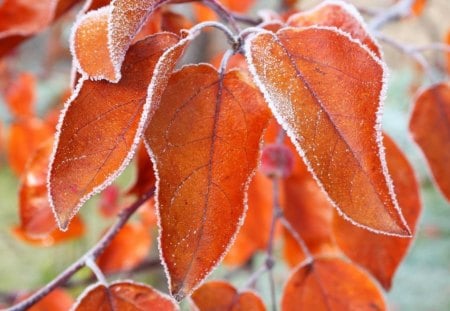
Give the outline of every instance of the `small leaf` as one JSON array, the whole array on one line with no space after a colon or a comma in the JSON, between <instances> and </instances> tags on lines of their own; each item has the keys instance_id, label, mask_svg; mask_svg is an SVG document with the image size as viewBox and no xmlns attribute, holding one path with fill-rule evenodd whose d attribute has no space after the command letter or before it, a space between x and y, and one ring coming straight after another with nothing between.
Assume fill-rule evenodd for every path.
<instances>
[{"instance_id":1,"label":"small leaf","mask_svg":"<svg viewBox=\"0 0 450 311\"><path fill-rule=\"evenodd\" d=\"M60 288L56 288L44 297L31 307L26 310L29 311L66 311L70 309L74 302L73 298L69 294L68 292ZM24 300L30 296L29 294L19 296L16 303L20 302Z\"/></svg>"},{"instance_id":2,"label":"small leaf","mask_svg":"<svg viewBox=\"0 0 450 311\"><path fill-rule=\"evenodd\" d=\"M174 311L179 310L178 305L168 296L146 285L127 281L118 281L107 287L101 284L96 284L86 289L78 299L76 304L73 308L74 311L90 311L94 310L111 311L139 311L143 310L162 311Z\"/></svg>"},{"instance_id":3,"label":"small leaf","mask_svg":"<svg viewBox=\"0 0 450 311\"><path fill-rule=\"evenodd\" d=\"M193 304L195 305L196 310L201 311L265 311L266 309L260 297L255 293L251 291L246 291L238 292L230 283L223 281L212 281L204 284L195 291L191 296Z\"/></svg>"},{"instance_id":4,"label":"small leaf","mask_svg":"<svg viewBox=\"0 0 450 311\"><path fill-rule=\"evenodd\" d=\"M139 223L127 223L119 232L97 260L97 264L104 274L108 274L124 270L131 270L140 264L149 254L152 242L149 229L145 226Z\"/></svg>"},{"instance_id":5,"label":"small leaf","mask_svg":"<svg viewBox=\"0 0 450 311\"><path fill-rule=\"evenodd\" d=\"M142 145L141 143L135 156L136 160L136 164L137 176L135 182L127 192L127 194L134 195L138 197L143 195L149 191L155 186L156 179L155 174L151 160L149 155L143 143Z\"/></svg>"},{"instance_id":6,"label":"small leaf","mask_svg":"<svg viewBox=\"0 0 450 311\"><path fill-rule=\"evenodd\" d=\"M362 44L366 46L379 58L381 58L381 51L379 46L375 39L370 34L366 26L362 17L354 6L343 1L330 0L322 2L311 10L297 13L288 18L287 25L297 27L304 27L316 25L319 26L323 26L336 27L342 31L347 33L354 39L359 40Z\"/></svg>"},{"instance_id":7,"label":"small leaf","mask_svg":"<svg viewBox=\"0 0 450 311\"><path fill-rule=\"evenodd\" d=\"M151 150L157 176L157 201L160 219L160 245L162 258L168 272L171 293L179 300L191 293L219 262L236 234L245 211L244 204L245 193L257 163L260 139L268 120L269 114L261 95L238 71L231 71L223 76L210 66L209 65L187 66L172 76L168 86L163 95L161 105L151 120L146 133L146 140Z\"/></svg>"},{"instance_id":8,"label":"small leaf","mask_svg":"<svg viewBox=\"0 0 450 311\"><path fill-rule=\"evenodd\" d=\"M123 76L119 83L115 84L104 81L82 80L67 104L60 121L49 179L50 188L49 196L60 226L64 230L73 216L88 198L108 185L121 173L133 156L148 117L159 103L159 88L164 89L167 78L163 76L171 73L177 59L159 57L178 41L178 37L168 32L152 36L133 45L128 54L123 66ZM156 69L165 65L164 70ZM153 75L154 69L157 74Z\"/></svg>"},{"instance_id":9,"label":"small leaf","mask_svg":"<svg viewBox=\"0 0 450 311\"><path fill-rule=\"evenodd\" d=\"M385 74L384 65L365 47L345 34L330 28L312 26L308 28L284 28L275 34L265 31L253 35L246 41L246 54L251 71L278 121L285 129L316 179L340 212L349 220L370 230L391 235L409 236L410 232L401 214L384 160L381 132L381 116L382 98L385 88Z\"/></svg>"},{"instance_id":10,"label":"small leaf","mask_svg":"<svg viewBox=\"0 0 450 311\"><path fill-rule=\"evenodd\" d=\"M427 4L427 0L414 0L411 7L411 12L414 16L418 16L422 15L425 8Z\"/></svg>"},{"instance_id":11,"label":"small leaf","mask_svg":"<svg viewBox=\"0 0 450 311\"><path fill-rule=\"evenodd\" d=\"M34 116L34 106L36 99L36 79L34 75L30 73L22 73L13 83L8 86L5 93L5 100L11 112L15 118L26 118Z\"/></svg>"},{"instance_id":12,"label":"small leaf","mask_svg":"<svg viewBox=\"0 0 450 311\"><path fill-rule=\"evenodd\" d=\"M299 266L291 275L288 280L283 292L281 306L283 311L298 310L330 311L351 310L366 311L375 310L379 311L383 310L387 310L382 293L368 275L354 265L337 258L319 258L310 263L305 263Z\"/></svg>"},{"instance_id":13,"label":"small leaf","mask_svg":"<svg viewBox=\"0 0 450 311\"><path fill-rule=\"evenodd\" d=\"M424 90L416 99L410 121L409 128L414 139L423 152L428 163L436 183L439 188L447 200L450 201L450 168L449 164L450 154L450 83L440 83Z\"/></svg>"},{"instance_id":14,"label":"small leaf","mask_svg":"<svg viewBox=\"0 0 450 311\"><path fill-rule=\"evenodd\" d=\"M269 240L270 227L272 218L273 200L272 181L260 172L257 172L251 182L248 191L248 208L244 222L231 248L228 252L224 259L224 263L228 265L239 266L245 264L256 251L265 249Z\"/></svg>"},{"instance_id":15,"label":"small leaf","mask_svg":"<svg viewBox=\"0 0 450 311\"><path fill-rule=\"evenodd\" d=\"M384 288L390 289L393 276L401 261L405 255L413 239L390 237L374 234L351 225L340 217L335 216L333 228L336 241L339 246L346 255L352 260L365 268L380 281ZM419 187L415 177L413 169L404 155L391 139L385 135L384 140L386 148L387 165L392 176L396 193L404 215L413 233L415 232L418 218L421 211L421 202L419 192Z\"/></svg>"}]
</instances>

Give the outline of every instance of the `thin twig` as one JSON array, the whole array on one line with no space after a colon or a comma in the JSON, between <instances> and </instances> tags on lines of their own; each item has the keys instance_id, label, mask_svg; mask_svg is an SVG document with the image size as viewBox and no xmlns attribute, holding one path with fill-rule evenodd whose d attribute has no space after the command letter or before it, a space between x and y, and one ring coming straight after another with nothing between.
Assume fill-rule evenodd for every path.
<instances>
[{"instance_id":1,"label":"thin twig","mask_svg":"<svg viewBox=\"0 0 450 311\"><path fill-rule=\"evenodd\" d=\"M203 0L203 2L218 14L221 18L227 22L236 34L240 32L240 29L236 21L235 16L228 11L221 3L216 0Z\"/></svg>"},{"instance_id":2,"label":"thin twig","mask_svg":"<svg viewBox=\"0 0 450 311\"><path fill-rule=\"evenodd\" d=\"M53 290L63 284L78 271L86 265L86 259L91 258L94 260L100 255L111 242L118 233L122 227L126 224L129 219L143 203L153 196L155 189L153 188L142 196L134 203L123 211L119 216L118 220L107 232L98 243L93 246L88 252L66 269L50 282L31 296L25 300L6 310L9 311L22 311L27 309L42 299Z\"/></svg>"},{"instance_id":3,"label":"thin twig","mask_svg":"<svg viewBox=\"0 0 450 311\"><path fill-rule=\"evenodd\" d=\"M373 18L369 24L370 29L374 31L381 29L386 24L398 21L403 18L410 15L412 6L415 0L401 0L386 10L382 11Z\"/></svg>"},{"instance_id":4,"label":"thin twig","mask_svg":"<svg viewBox=\"0 0 450 311\"><path fill-rule=\"evenodd\" d=\"M306 260L311 261L313 260L313 257L310 251L305 242L291 224L286 218L283 214L280 218L280 221L286 230L288 230L295 240L300 247L306 258Z\"/></svg>"}]
</instances>

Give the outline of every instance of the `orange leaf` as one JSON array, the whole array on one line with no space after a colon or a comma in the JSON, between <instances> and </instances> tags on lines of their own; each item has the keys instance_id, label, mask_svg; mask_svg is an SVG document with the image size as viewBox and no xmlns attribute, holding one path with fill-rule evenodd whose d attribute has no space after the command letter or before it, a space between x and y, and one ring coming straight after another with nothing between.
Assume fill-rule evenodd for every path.
<instances>
[{"instance_id":1,"label":"orange leaf","mask_svg":"<svg viewBox=\"0 0 450 311\"><path fill-rule=\"evenodd\" d=\"M381 58L381 53L380 48L373 37L369 33L362 17L354 6L342 1L329 0L320 3L319 5L308 11L304 11L293 15L287 20L287 26L304 27L315 25L322 26L336 27L344 32L348 33L353 39L359 40L362 44L366 46L379 58Z\"/></svg>"},{"instance_id":2,"label":"orange leaf","mask_svg":"<svg viewBox=\"0 0 450 311\"><path fill-rule=\"evenodd\" d=\"M201 311L264 311L266 309L260 297L256 293L249 291L238 292L232 285L224 281L212 281L204 284L195 291L191 296L193 304L195 305L196 310Z\"/></svg>"},{"instance_id":3,"label":"orange leaf","mask_svg":"<svg viewBox=\"0 0 450 311\"><path fill-rule=\"evenodd\" d=\"M388 291L391 286L392 278L398 266L405 255L412 240L403 238L389 237L374 234L351 225L340 217L334 217L334 233L337 243L346 255L355 262L363 266L374 275ZM387 161L388 167L392 175L396 193L406 219L414 234L419 215L421 211L421 202L419 192L419 187L416 180L413 169L406 158L392 140L392 139L385 135L385 141Z\"/></svg>"},{"instance_id":4,"label":"orange leaf","mask_svg":"<svg viewBox=\"0 0 450 311\"><path fill-rule=\"evenodd\" d=\"M269 114L260 93L237 71L232 71L222 76L211 66L204 64L196 66L187 66L172 76L163 96L161 104L150 123L146 133L146 138L151 150L155 170L159 176L157 184L157 195L161 229L160 238L162 258L167 268L171 292L179 301L191 293L219 262L238 229L245 210L244 205L245 193L256 165L259 151L259 144L263 130L267 123Z\"/></svg>"},{"instance_id":5,"label":"orange leaf","mask_svg":"<svg viewBox=\"0 0 450 311\"><path fill-rule=\"evenodd\" d=\"M174 311L179 310L178 305L168 296L146 285L127 281L118 281L107 287L101 284L96 284L86 289L82 295L78 299L76 304L73 309L75 311L90 311L94 310L105 311L138 311L142 310L163 311Z\"/></svg>"},{"instance_id":6,"label":"orange leaf","mask_svg":"<svg viewBox=\"0 0 450 311\"><path fill-rule=\"evenodd\" d=\"M313 178L300 157L296 154L293 174L281 182L285 197L284 212L285 217L305 242L312 254L332 253L336 250L332 235L332 230L331 226L333 214L333 208L325 194L321 190ZM287 262L292 266L296 265L305 259L295 239L293 241L288 231L284 230L287 243L285 244L284 253ZM286 142L294 153L295 149L291 144Z\"/></svg>"},{"instance_id":7,"label":"orange leaf","mask_svg":"<svg viewBox=\"0 0 450 311\"><path fill-rule=\"evenodd\" d=\"M450 75L450 51L447 51L445 56L447 65L447 74ZM448 45L446 46L450 46L450 28L447 32L445 40L445 43Z\"/></svg>"},{"instance_id":8,"label":"orange leaf","mask_svg":"<svg viewBox=\"0 0 450 311\"><path fill-rule=\"evenodd\" d=\"M117 185L113 184L105 188L100 195L99 205L100 213L105 217L112 217L117 215L122 209L119 198L120 198L120 190Z\"/></svg>"},{"instance_id":9,"label":"orange leaf","mask_svg":"<svg viewBox=\"0 0 450 311\"><path fill-rule=\"evenodd\" d=\"M46 141L53 135L53 131L48 125L38 118L32 117L18 120L11 124L8 135L8 150L7 148L8 161L12 170L19 176L24 172L26 164L42 142Z\"/></svg>"},{"instance_id":10,"label":"orange leaf","mask_svg":"<svg viewBox=\"0 0 450 311\"><path fill-rule=\"evenodd\" d=\"M53 140L47 140L36 152L29 162L21 180L19 193L20 226L13 230L17 237L31 244L42 246L50 246L56 243L81 236L84 232L84 225L79 218L68 232L61 232L58 228L47 198L47 187L46 178L48 170L49 157L50 157L53 144Z\"/></svg>"},{"instance_id":11,"label":"orange leaf","mask_svg":"<svg viewBox=\"0 0 450 311\"><path fill-rule=\"evenodd\" d=\"M252 35L246 43L246 53L252 73L278 121L285 129L316 179L340 212L349 220L370 230L391 235L408 236L410 233L398 206L384 160L380 122L382 102L381 98L384 91L385 70L382 63L365 47L345 34L330 28L312 26L308 28L284 28L275 34L265 31Z\"/></svg>"},{"instance_id":12,"label":"orange leaf","mask_svg":"<svg viewBox=\"0 0 450 311\"><path fill-rule=\"evenodd\" d=\"M113 82L118 82L122 77L121 68L123 63L128 49L134 38L150 14L159 6L167 1L147 0L112 0L110 5L97 10L93 10L81 16L74 26L73 35L71 42L71 46L78 69L85 76L95 80L104 79Z\"/></svg>"},{"instance_id":13,"label":"orange leaf","mask_svg":"<svg viewBox=\"0 0 450 311\"><path fill-rule=\"evenodd\" d=\"M155 177L155 173L153 169L153 165L151 161L148 153L143 143L139 147L137 152L135 156L136 158L137 176L136 180L131 188L126 192L129 194L135 195L139 197L140 196L148 192L151 188L155 186L156 179Z\"/></svg>"},{"instance_id":14,"label":"orange leaf","mask_svg":"<svg viewBox=\"0 0 450 311\"><path fill-rule=\"evenodd\" d=\"M167 10L165 10L162 14L162 23L161 27L163 31L167 31L172 32L177 34L181 32L179 31L186 30L192 28L193 24L191 21L184 16Z\"/></svg>"},{"instance_id":15,"label":"orange leaf","mask_svg":"<svg viewBox=\"0 0 450 311\"><path fill-rule=\"evenodd\" d=\"M199 3L193 2L195 3L192 3L194 11L195 16L197 21L200 22L210 21L214 21L218 20L218 16L215 11L210 8L204 4L203 3Z\"/></svg>"},{"instance_id":16,"label":"orange leaf","mask_svg":"<svg viewBox=\"0 0 450 311\"><path fill-rule=\"evenodd\" d=\"M43 298L40 300L30 308L27 309L27 311L66 311L70 309L74 302L73 298L65 290L58 288L56 288ZM17 303L24 300L31 295L23 295L17 299Z\"/></svg>"},{"instance_id":17,"label":"orange leaf","mask_svg":"<svg viewBox=\"0 0 450 311\"><path fill-rule=\"evenodd\" d=\"M449 202L450 200L450 168L449 164L450 154L450 83L440 83L424 90L417 98L415 103L410 121L409 128L414 139L423 152L430 167L437 185Z\"/></svg>"},{"instance_id":18,"label":"orange leaf","mask_svg":"<svg viewBox=\"0 0 450 311\"><path fill-rule=\"evenodd\" d=\"M166 77L173 69L178 58L162 57L165 51L170 52L169 48L178 41L178 37L167 32L149 37L137 43L131 47L123 66L123 76L119 83L115 84L103 81L82 80L67 104L58 128L57 143L49 177L50 189L50 200L61 228L65 229L73 216L88 198L108 185L123 171L133 155L147 119L158 105L160 92L165 88ZM155 68L156 75L152 75Z\"/></svg>"},{"instance_id":19,"label":"orange leaf","mask_svg":"<svg viewBox=\"0 0 450 311\"><path fill-rule=\"evenodd\" d=\"M298 310L301 309L319 311L357 310L361 311L378 310L387 310L382 293L368 275L354 265L337 258L320 258L311 263L305 263L299 266L291 275L285 286L282 296L282 311Z\"/></svg>"},{"instance_id":20,"label":"orange leaf","mask_svg":"<svg viewBox=\"0 0 450 311\"><path fill-rule=\"evenodd\" d=\"M62 14L80 0L42 0L38 1L20 0L3 0L0 4L0 58L20 43L27 38L45 29L51 22Z\"/></svg>"},{"instance_id":21,"label":"orange leaf","mask_svg":"<svg viewBox=\"0 0 450 311\"><path fill-rule=\"evenodd\" d=\"M427 2L427 0L414 0L411 7L411 13L415 16L420 16L423 12L426 6Z\"/></svg>"},{"instance_id":22,"label":"orange leaf","mask_svg":"<svg viewBox=\"0 0 450 311\"><path fill-rule=\"evenodd\" d=\"M122 228L98 259L97 262L100 269L106 274L108 274L119 271L132 269L140 264L148 255L151 247L151 237L149 229L145 226L139 223L134 224L128 223Z\"/></svg>"},{"instance_id":23,"label":"orange leaf","mask_svg":"<svg viewBox=\"0 0 450 311\"><path fill-rule=\"evenodd\" d=\"M36 80L33 74L29 73L23 73L6 89L5 99L8 106L14 117L19 118L23 118L30 117L34 115L34 106L36 98Z\"/></svg>"},{"instance_id":24,"label":"orange leaf","mask_svg":"<svg viewBox=\"0 0 450 311\"><path fill-rule=\"evenodd\" d=\"M248 261L251 256L258 250L264 250L267 246L269 238L270 227L272 218L273 197L272 188L272 181L261 173L257 172L250 184L248 191L248 208L244 222L231 248L223 260L225 264L238 266L243 264Z\"/></svg>"}]
</instances>

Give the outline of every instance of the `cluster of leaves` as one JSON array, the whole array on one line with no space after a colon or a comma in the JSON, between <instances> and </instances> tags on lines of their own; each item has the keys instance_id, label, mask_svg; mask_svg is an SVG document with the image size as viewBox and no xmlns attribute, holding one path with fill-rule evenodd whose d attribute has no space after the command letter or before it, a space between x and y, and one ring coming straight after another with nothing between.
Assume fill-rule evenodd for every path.
<instances>
[{"instance_id":1,"label":"cluster of leaves","mask_svg":"<svg viewBox=\"0 0 450 311\"><path fill-rule=\"evenodd\" d=\"M309 309L320 310L386 310L383 293L372 276L388 291L391 286L393 275L408 249L421 209L418 185L412 167L392 139L382 133L381 121L387 74L380 47L353 6L341 1L326 1L309 11L267 15L254 26L241 31L236 22L239 17L215 0L194 3L198 21L214 18L212 12L228 21L231 29L217 22L194 22L170 9L169 3L190 1L138 0L92 0L85 2L72 29L70 45L73 56L73 85L58 122L53 113L41 120L33 112L35 81L30 74L21 75L8 89L6 99L14 118L8 137L8 156L11 167L21 177L20 198L20 225L13 230L22 240L41 245L48 245L83 235L84 225L77 213L86 200L103 190L99 209L105 217L115 216L124 210L121 200L155 194L139 211L139 217L125 224L97 260L93 268L100 282L85 290L76 303L74 310L93 310L102 306L107 310L178 310L178 301L190 296L193 305L200 310L266 310L257 293L246 288L241 291L225 281L203 282L221 261L233 266L242 266L258 251L267 249L266 269L273 267L272 244L275 236L283 239L285 261L293 269L284 287L281 304L283 310ZM450 170L446 162L450 155L450 83L442 82L422 91L416 100L409 128L426 157L437 185L446 198L450 201ZM79 1L5 1L0 6L0 55L4 55L24 39L40 31ZM159 225L159 245L161 261L167 273L170 297L147 285L122 280L108 284L96 268L106 274L133 269L145 260L152 243L149 228ZM205 27L215 27L225 33L231 46L216 67L209 64L189 64L177 69L184 52ZM112 183L135 156L138 174L135 184L125 194ZM236 11L246 11L253 2L228 0L222 4ZM417 3L414 12L419 15L422 6Z\"/></svg>"}]
</instances>

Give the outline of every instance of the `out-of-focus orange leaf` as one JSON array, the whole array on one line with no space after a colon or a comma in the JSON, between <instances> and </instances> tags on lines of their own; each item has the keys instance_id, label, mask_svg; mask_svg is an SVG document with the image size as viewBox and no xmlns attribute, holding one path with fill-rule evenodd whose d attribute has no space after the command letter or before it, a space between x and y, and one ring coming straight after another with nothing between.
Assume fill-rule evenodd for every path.
<instances>
[{"instance_id":1,"label":"out-of-focus orange leaf","mask_svg":"<svg viewBox=\"0 0 450 311\"><path fill-rule=\"evenodd\" d=\"M285 217L302 238L305 242L312 254L334 253L336 250L332 235L331 223L332 225L333 210L332 206L325 194L321 190L301 159L296 153L293 173L281 183L285 198L284 211ZM294 266L302 262L305 258L298 244L288 231L284 230L285 239L284 254L287 263ZM286 146L287 144L294 153L295 149L291 143L286 141Z\"/></svg>"},{"instance_id":2,"label":"out-of-focus orange leaf","mask_svg":"<svg viewBox=\"0 0 450 311\"><path fill-rule=\"evenodd\" d=\"M178 305L168 296L147 285L137 283L128 281L119 281L111 284L108 288L101 284L96 284L86 289L83 294L79 297L73 311L90 311L94 310L105 311L138 311L142 310L163 311L175 311L179 310Z\"/></svg>"},{"instance_id":3,"label":"out-of-focus orange leaf","mask_svg":"<svg viewBox=\"0 0 450 311\"><path fill-rule=\"evenodd\" d=\"M447 200L450 201L450 167L449 163L450 155L450 82L437 84L426 89L417 97L413 110L409 125L410 130L414 139L421 149L425 156L437 185Z\"/></svg>"},{"instance_id":4,"label":"out-of-focus orange leaf","mask_svg":"<svg viewBox=\"0 0 450 311\"><path fill-rule=\"evenodd\" d=\"M136 164L137 176L135 181L133 185L127 192L129 194L138 196L138 197L148 192L151 188L155 186L156 179L155 174L151 160L149 154L145 148L144 144L141 144L138 149L135 156L136 160Z\"/></svg>"},{"instance_id":5,"label":"out-of-focus orange leaf","mask_svg":"<svg viewBox=\"0 0 450 311\"><path fill-rule=\"evenodd\" d=\"M210 8L202 3L193 3L193 7L195 16L197 21L200 22L209 21L213 21L218 20L218 16L215 11ZM255 1L256 0L218 0L222 5L231 11L239 13L246 13L251 8Z\"/></svg>"},{"instance_id":6,"label":"out-of-focus orange leaf","mask_svg":"<svg viewBox=\"0 0 450 311\"><path fill-rule=\"evenodd\" d=\"M238 292L230 283L223 281L212 281L204 284L193 293L191 297L197 311L265 311L266 309L262 300L256 293L249 291Z\"/></svg>"},{"instance_id":7,"label":"out-of-focus orange leaf","mask_svg":"<svg viewBox=\"0 0 450 311\"><path fill-rule=\"evenodd\" d=\"M247 64L245 58L242 54L234 54L229 58L226 69L229 70L236 68L249 73ZM214 67L218 69L220 67L222 59L224 55L224 53L219 53L212 58L210 62Z\"/></svg>"},{"instance_id":8,"label":"out-of-focus orange leaf","mask_svg":"<svg viewBox=\"0 0 450 311\"><path fill-rule=\"evenodd\" d=\"M97 192L112 182L117 175L121 173L133 155L147 119L152 113L152 109L156 109L159 100L158 95L165 86L167 79L163 76L169 73L176 64L176 60L166 58L157 63L160 59L161 55L178 41L178 37L169 33L162 33L151 36L144 40L140 41L131 47L124 64L122 79L116 84L103 81L96 81L84 80L79 84L67 106L57 136L57 145L49 176L50 184L50 200L57 216L60 227L65 229L73 216L81 206L93 193ZM153 69L164 65L164 70L157 70L157 75L153 75ZM152 86L151 90L147 94L148 84Z\"/></svg>"},{"instance_id":9,"label":"out-of-focus orange leaf","mask_svg":"<svg viewBox=\"0 0 450 311\"><path fill-rule=\"evenodd\" d=\"M30 117L34 115L34 105L36 98L36 80L34 76L30 73L23 73L6 89L5 99L12 114L17 118L25 118Z\"/></svg>"},{"instance_id":10,"label":"out-of-focus orange leaf","mask_svg":"<svg viewBox=\"0 0 450 311\"><path fill-rule=\"evenodd\" d=\"M412 5L411 8L411 13L415 16L420 16L423 12L426 6L427 2L427 0L414 0Z\"/></svg>"},{"instance_id":11,"label":"out-of-focus orange leaf","mask_svg":"<svg viewBox=\"0 0 450 311\"><path fill-rule=\"evenodd\" d=\"M97 263L102 272L108 274L119 271L125 270L129 270L139 265L148 255L151 247L152 242L150 232L148 228L140 223L128 223L122 228L109 245L97 260Z\"/></svg>"},{"instance_id":12,"label":"out-of-focus orange leaf","mask_svg":"<svg viewBox=\"0 0 450 311\"><path fill-rule=\"evenodd\" d=\"M32 244L40 246L48 246L81 236L84 232L84 225L79 218L75 220L74 224L68 232L61 232L58 228L47 197L47 184L46 179L49 161L53 144L53 140L47 140L35 153L28 163L25 171L22 177L19 192L20 225L13 230L17 237Z\"/></svg>"},{"instance_id":13,"label":"out-of-focus orange leaf","mask_svg":"<svg viewBox=\"0 0 450 311\"><path fill-rule=\"evenodd\" d=\"M270 228L272 218L273 200L272 181L261 173L257 172L249 186L248 193L248 208L244 222L235 240L233 245L227 254L224 259L224 263L228 265L243 265L256 251L266 249L269 238Z\"/></svg>"},{"instance_id":14,"label":"out-of-focus orange leaf","mask_svg":"<svg viewBox=\"0 0 450 311\"><path fill-rule=\"evenodd\" d=\"M400 238L377 235L357 227L353 226L337 215L334 218L334 235L339 246L347 256L355 262L363 266L375 276L386 289L390 289L393 276L399 264L405 255L408 248L412 241L411 239ZM419 187L415 178L413 169L406 158L390 137L385 136L385 144L386 148L387 164L392 176L396 193L403 213L413 233L415 232L417 222L421 209L421 204L419 192Z\"/></svg>"},{"instance_id":15,"label":"out-of-focus orange leaf","mask_svg":"<svg viewBox=\"0 0 450 311\"><path fill-rule=\"evenodd\" d=\"M294 14L288 19L287 24L290 26L301 27L312 26L312 25L336 27L347 33L353 38L358 40L368 47L377 57L381 58L381 52L380 48L373 37L371 36L366 28L362 17L354 6L343 1L338 1L332 0L323 2L311 10Z\"/></svg>"},{"instance_id":16,"label":"out-of-focus orange leaf","mask_svg":"<svg viewBox=\"0 0 450 311\"><path fill-rule=\"evenodd\" d=\"M43 30L54 20L80 0L42 0L38 1L20 0L3 0L0 4L0 58L27 38Z\"/></svg>"},{"instance_id":17,"label":"out-of-focus orange leaf","mask_svg":"<svg viewBox=\"0 0 450 311\"><path fill-rule=\"evenodd\" d=\"M285 311L295 310L334 311L354 310L365 311L375 310L379 311L386 310L383 294L377 286L368 275L354 265L337 258L321 258L315 260L311 263L305 263L300 265L291 275L285 286L282 296L282 310Z\"/></svg>"},{"instance_id":18,"label":"out-of-focus orange leaf","mask_svg":"<svg viewBox=\"0 0 450 311\"><path fill-rule=\"evenodd\" d=\"M14 122L10 125L8 135L8 147L7 151L8 161L12 170L19 176L23 173L27 162L42 142L48 140L53 134L53 130L48 125L38 118L33 117L29 118L23 119Z\"/></svg>"},{"instance_id":19,"label":"out-of-focus orange leaf","mask_svg":"<svg viewBox=\"0 0 450 311\"><path fill-rule=\"evenodd\" d=\"M104 79L115 83L121 79L121 68L127 51L135 36L150 14L166 1L146 0L112 0L110 5L96 10L90 11L86 14L80 17L75 26L74 35L72 39L71 46L77 65L79 71L85 75L95 80Z\"/></svg>"},{"instance_id":20,"label":"out-of-focus orange leaf","mask_svg":"<svg viewBox=\"0 0 450 311\"><path fill-rule=\"evenodd\" d=\"M157 224L157 220L155 207L155 203L154 198L152 198L148 200L139 208L138 213L139 214L141 223L148 228L150 228L156 225Z\"/></svg>"},{"instance_id":21,"label":"out-of-focus orange leaf","mask_svg":"<svg viewBox=\"0 0 450 311\"><path fill-rule=\"evenodd\" d=\"M43 298L31 307L26 310L29 311L66 311L70 309L74 302L74 300L64 289L56 288ZM17 303L24 300L31 295L27 294L19 297L16 302Z\"/></svg>"},{"instance_id":22,"label":"out-of-focus orange leaf","mask_svg":"<svg viewBox=\"0 0 450 311\"><path fill-rule=\"evenodd\" d=\"M380 121L381 98L384 91L385 75L384 67L377 58L358 42L353 40L347 35L332 29L313 26L309 28L286 28L275 33L263 32L250 36L246 45L246 54L251 72L275 115L293 141L298 151L303 157L317 180L333 202L346 218L370 230L393 235L409 236L410 232L398 206L385 163L381 138Z\"/></svg>"},{"instance_id":23,"label":"out-of-focus orange leaf","mask_svg":"<svg viewBox=\"0 0 450 311\"><path fill-rule=\"evenodd\" d=\"M151 150L155 169L159 175L157 186L157 194L161 228L160 238L162 257L168 271L171 294L179 300L190 294L218 263L239 228L239 220L244 214L244 197L254 169L256 168L262 132L268 121L269 112L259 91L237 71L228 72L222 76L211 66L203 64L196 66L187 66L172 76L166 90L163 95L161 105L151 120L146 133L146 138Z\"/></svg>"}]
</instances>

